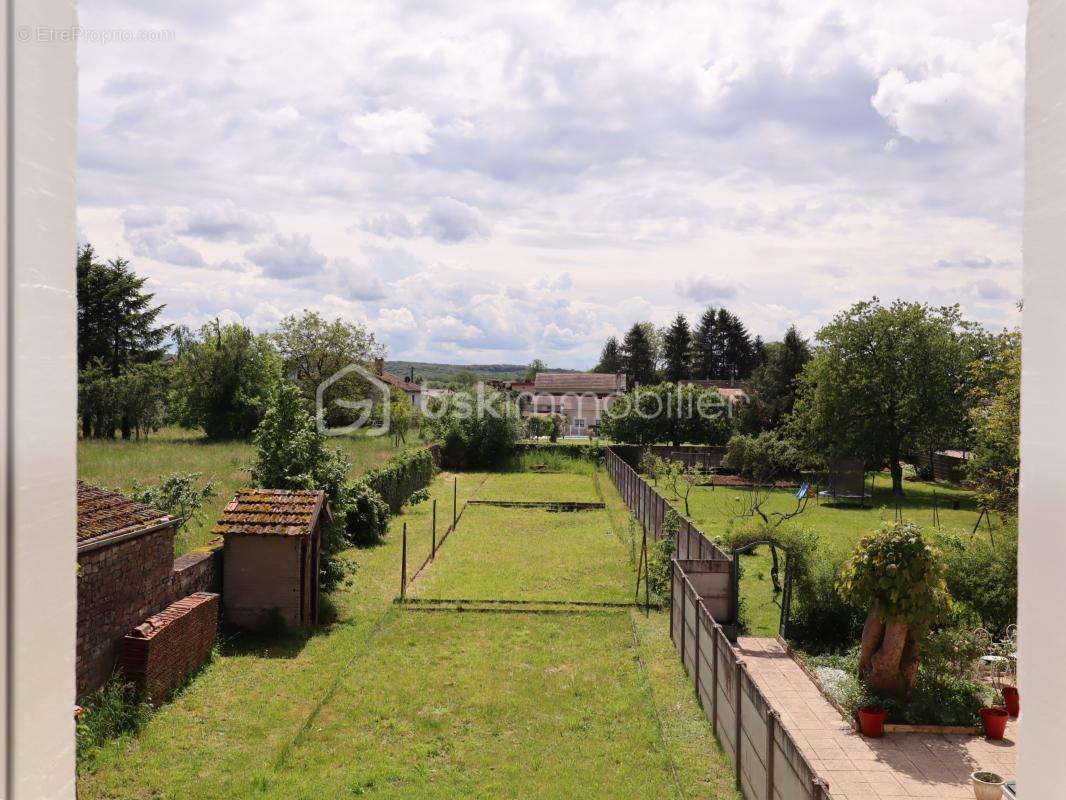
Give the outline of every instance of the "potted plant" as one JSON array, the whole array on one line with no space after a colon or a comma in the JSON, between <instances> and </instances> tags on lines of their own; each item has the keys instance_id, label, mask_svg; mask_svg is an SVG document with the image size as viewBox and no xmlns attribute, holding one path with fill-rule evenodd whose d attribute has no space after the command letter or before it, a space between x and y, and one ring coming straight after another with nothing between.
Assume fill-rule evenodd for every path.
<instances>
[{"instance_id":1,"label":"potted plant","mask_svg":"<svg viewBox=\"0 0 1066 800\"><path fill-rule=\"evenodd\" d=\"M980 709L980 714L985 733L986 738L990 740L1001 740L1004 735L1007 722L1009 718L1007 710L1001 707L985 707Z\"/></svg>"},{"instance_id":2,"label":"potted plant","mask_svg":"<svg viewBox=\"0 0 1066 800\"><path fill-rule=\"evenodd\" d=\"M872 738L879 738L883 736L883 732L886 714L885 710L882 706L876 705L869 705L858 708L858 713L860 730L863 735Z\"/></svg>"},{"instance_id":3,"label":"potted plant","mask_svg":"<svg viewBox=\"0 0 1066 800\"><path fill-rule=\"evenodd\" d=\"M1002 787L1004 782L1003 778L997 774L990 772L973 772L971 775L971 780L975 795L976 800L1001 800L1003 791Z\"/></svg>"},{"instance_id":4,"label":"potted plant","mask_svg":"<svg viewBox=\"0 0 1066 800\"><path fill-rule=\"evenodd\" d=\"M1006 709L1011 717L1017 717L1020 712L1020 696L1017 687L1009 685L1004 685L1001 691Z\"/></svg>"}]
</instances>

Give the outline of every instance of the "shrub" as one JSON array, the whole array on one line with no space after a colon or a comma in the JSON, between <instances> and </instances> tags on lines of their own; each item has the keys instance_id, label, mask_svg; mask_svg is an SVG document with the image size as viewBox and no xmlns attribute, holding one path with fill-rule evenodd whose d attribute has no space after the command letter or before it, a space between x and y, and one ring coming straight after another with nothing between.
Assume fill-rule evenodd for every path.
<instances>
[{"instance_id":1,"label":"shrub","mask_svg":"<svg viewBox=\"0 0 1066 800\"><path fill-rule=\"evenodd\" d=\"M202 507L205 501L217 495L215 482L209 481L202 486L196 486L202 474L197 472L189 473L175 473L162 477L158 485L148 486L135 483L127 494L133 499L148 505L171 516L179 517L182 521L178 531L184 530L190 523L203 521Z\"/></svg>"},{"instance_id":2,"label":"shrub","mask_svg":"<svg viewBox=\"0 0 1066 800\"><path fill-rule=\"evenodd\" d=\"M663 538L653 541L649 548L648 559L648 573L647 578L649 591L662 600L668 600L670 593L670 583L672 579L672 559L676 551L676 538L681 526L681 518L675 511L669 510L662 524Z\"/></svg>"},{"instance_id":3,"label":"shrub","mask_svg":"<svg viewBox=\"0 0 1066 800\"><path fill-rule=\"evenodd\" d=\"M354 545L367 545L377 543L387 533L390 514L388 506L377 492L364 481L357 481L346 489L346 529L348 540Z\"/></svg>"},{"instance_id":4,"label":"shrub","mask_svg":"<svg viewBox=\"0 0 1066 800\"><path fill-rule=\"evenodd\" d=\"M448 465L457 468L495 467L504 463L514 454L521 430L517 404L498 391L481 387L476 391L458 392L440 399L431 406L427 426L434 438L441 443L443 460Z\"/></svg>"},{"instance_id":5,"label":"shrub","mask_svg":"<svg viewBox=\"0 0 1066 800\"><path fill-rule=\"evenodd\" d=\"M981 533L966 539L958 537L941 537L942 550L947 568L945 578L951 597L976 614L984 627L997 633L1017 621L1017 551L1018 545L1017 522L1013 521L996 532L992 542Z\"/></svg>"},{"instance_id":6,"label":"shrub","mask_svg":"<svg viewBox=\"0 0 1066 800\"><path fill-rule=\"evenodd\" d=\"M696 444L721 445L727 442L734 427L729 404L715 389L689 385L679 387L672 383L664 383L654 386L637 386L616 400L602 413L600 434L613 441L640 444L652 444L667 442L677 445L686 442Z\"/></svg>"},{"instance_id":7,"label":"shrub","mask_svg":"<svg viewBox=\"0 0 1066 800\"><path fill-rule=\"evenodd\" d=\"M432 480L436 471L432 453L428 447L405 451L395 456L382 466L367 473L363 481L383 499L391 513L398 513L413 493L427 486Z\"/></svg>"},{"instance_id":8,"label":"shrub","mask_svg":"<svg viewBox=\"0 0 1066 800\"><path fill-rule=\"evenodd\" d=\"M866 609L843 596L838 589L839 577L844 565L843 560L829 561L822 559L813 562L806 573L794 573L793 602L788 632L789 638L800 643L807 649L820 650L842 647L852 644L859 636L867 613Z\"/></svg>"},{"instance_id":9,"label":"shrub","mask_svg":"<svg viewBox=\"0 0 1066 800\"><path fill-rule=\"evenodd\" d=\"M76 742L77 758L80 768L89 762L96 751L109 740L139 730L150 718L152 710L148 700L140 696L133 684L123 680L121 674L116 674L101 687L81 700L83 711L76 724Z\"/></svg>"},{"instance_id":10,"label":"shrub","mask_svg":"<svg viewBox=\"0 0 1066 800\"><path fill-rule=\"evenodd\" d=\"M756 435L734 435L729 441L722 465L758 482L770 481L780 476L797 474L800 468L800 454L793 442L777 431L766 431Z\"/></svg>"}]
</instances>

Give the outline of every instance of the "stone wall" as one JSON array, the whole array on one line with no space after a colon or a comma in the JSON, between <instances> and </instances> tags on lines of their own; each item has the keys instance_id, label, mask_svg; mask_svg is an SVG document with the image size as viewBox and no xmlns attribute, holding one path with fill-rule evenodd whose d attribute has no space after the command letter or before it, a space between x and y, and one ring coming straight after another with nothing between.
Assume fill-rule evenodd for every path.
<instances>
[{"instance_id":1,"label":"stone wall","mask_svg":"<svg viewBox=\"0 0 1066 800\"><path fill-rule=\"evenodd\" d=\"M221 553L217 551L193 553L175 560L173 554L175 526L169 526L122 541L79 550L76 672L78 696L98 688L110 677L117 662L122 639L129 630L176 600L198 591L219 591L221 578Z\"/></svg>"}]
</instances>

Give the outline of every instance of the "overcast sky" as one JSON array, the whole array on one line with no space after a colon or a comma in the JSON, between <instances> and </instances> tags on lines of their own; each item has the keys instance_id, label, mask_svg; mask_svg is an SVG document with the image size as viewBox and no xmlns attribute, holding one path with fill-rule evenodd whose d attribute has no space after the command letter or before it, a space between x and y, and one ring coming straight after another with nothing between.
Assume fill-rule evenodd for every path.
<instances>
[{"instance_id":1,"label":"overcast sky","mask_svg":"<svg viewBox=\"0 0 1066 800\"><path fill-rule=\"evenodd\" d=\"M83 28L172 32L160 41L80 45L79 234L106 257L126 256L167 306L167 320L196 326L216 316L263 330L304 307L368 324L388 344L390 357L455 362L527 362L536 355L557 366L591 366L605 338L644 318L665 324L679 309L694 318L707 305L726 305L767 340L794 322L808 335L844 306L871 295L961 304L966 314L991 326L1016 325L1020 290L1024 2L933 2L775 2L768 0L661 2L368 2L205 0L80 0Z\"/></svg>"}]
</instances>

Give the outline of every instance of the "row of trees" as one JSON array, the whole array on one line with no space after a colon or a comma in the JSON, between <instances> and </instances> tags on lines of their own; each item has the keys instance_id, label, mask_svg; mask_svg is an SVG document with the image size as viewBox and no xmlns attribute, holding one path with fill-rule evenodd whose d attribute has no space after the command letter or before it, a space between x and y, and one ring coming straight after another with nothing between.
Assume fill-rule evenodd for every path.
<instances>
[{"instance_id":1,"label":"row of trees","mask_svg":"<svg viewBox=\"0 0 1066 800\"><path fill-rule=\"evenodd\" d=\"M667 423L646 416L647 406L677 392L673 381L692 364L703 369L697 345L705 321L722 319L722 312L705 314L696 336L691 336L680 314L663 336L663 365L652 368L648 359L649 325L635 325L619 349L609 341L599 368L610 368L613 350L620 352L620 368L635 379L630 399L604 418L607 435L631 442L680 441L721 444L735 433L754 435L767 432L788 440L808 464L822 464L837 458L862 458L869 468L888 468L895 493L903 492L903 462L911 456L954 447L973 451L968 473L984 506L1010 513L1017 505L1020 362L1020 335L1016 330L993 334L961 316L958 306L932 307L923 303L896 301L886 306L875 299L854 304L818 331L813 346L792 326L781 341L762 345L745 387L749 399L728 417ZM734 344L745 339L726 314L719 354L719 365L736 363ZM641 370L632 372L635 354L645 359Z\"/></svg>"},{"instance_id":2,"label":"row of trees","mask_svg":"<svg viewBox=\"0 0 1066 800\"><path fill-rule=\"evenodd\" d=\"M613 335L606 342L594 371L608 373L626 373L630 385L647 385L661 381L676 383L687 379L711 380L747 379L764 358L766 350L760 337L752 337L741 319L726 309L707 308L694 330L684 315L679 313L667 328L658 328L650 322L636 322L626 334L621 343Z\"/></svg>"},{"instance_id":3,"label":"row of trees","mask_svg":"<svg viewBox=\"0 0 1066 800\"><path fill-rule=\"evenodd\" d=\"M144 287L146 278L136 276L125 260L99 261L90 244L78 250L78 328L79 418L85 438L139 437L170 421L191 428L201 428L210 439L247 438L264 417L267 402L282 381L295 385L307 411L314 411L318 386L350 364L367 364L384 355L384 348L365 327L338 319L331 322L310 311L284 318L274 332L259 335L242 325L212 321L196 331L157 323L163 308ZM323 399L327 425L346 425L360 412L334 403L338 399L357 401L372 396L366 377L354 371L327 387ZM400 428L411 419L405 398L393 397ZM167 354L168 343L175 349L172 355Z\"/></svg>"}]
</instances>

